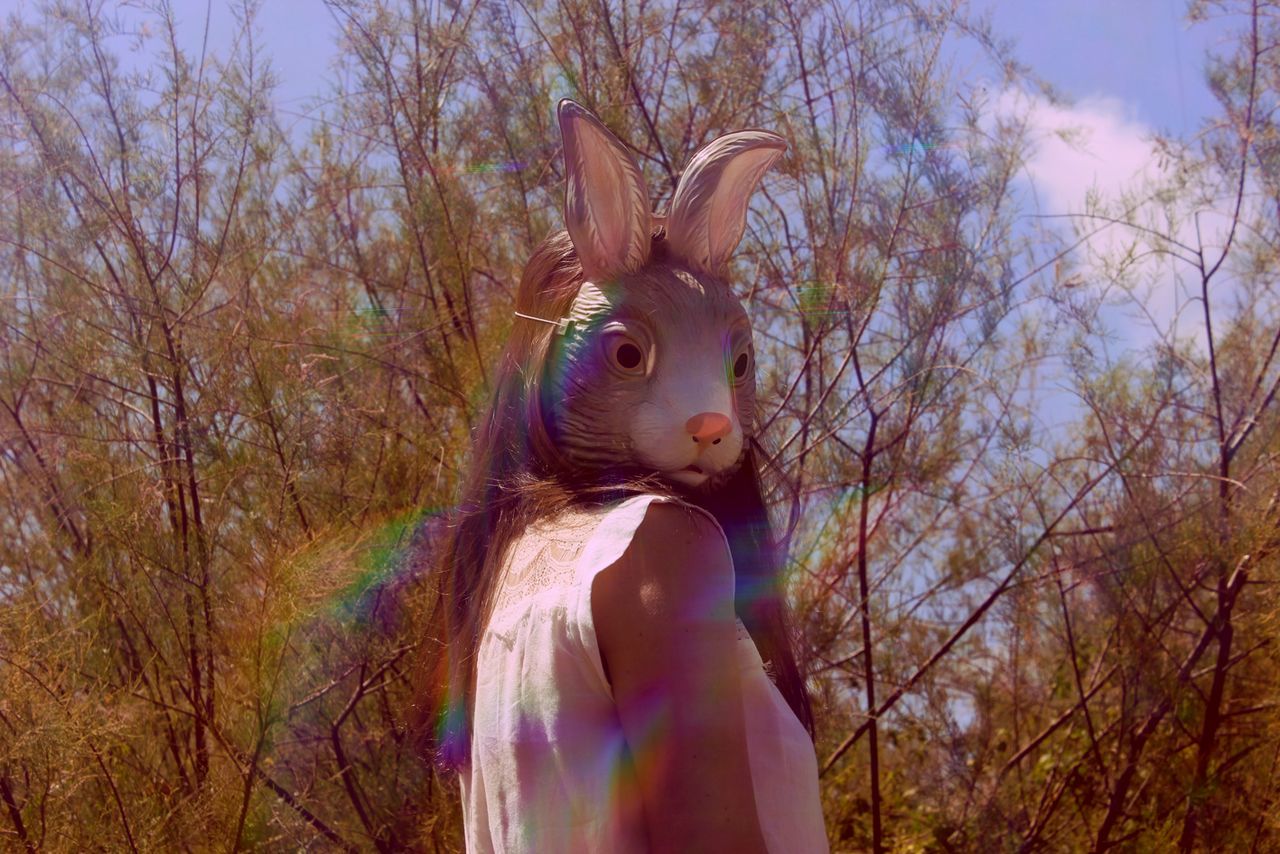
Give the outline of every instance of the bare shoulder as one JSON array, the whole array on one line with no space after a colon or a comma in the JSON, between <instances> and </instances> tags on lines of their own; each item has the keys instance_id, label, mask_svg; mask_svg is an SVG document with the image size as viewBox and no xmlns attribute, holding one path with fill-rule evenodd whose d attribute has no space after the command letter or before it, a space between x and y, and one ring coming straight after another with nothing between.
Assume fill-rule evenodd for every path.
<instances>
[{"instance_id":1,"label":"bare shoulder","mask_svg":"<svg viewBox=\"0 0 1280 854\"><path fill-rule=\"evenodd\" d=\"M649 505L626 550L615 562L600 572L593 588L593 611L607 623L627 622L643 615L677 620L733 619L734 571L730 552L720 527L709 514L697 508L677 502L655 501Z\"/></svg>"},{"instance_id":2,"label":"bare shoulder","mask_svg":"<svg viewBox=\"0 0 1280 854\"><path fill-rule=\"evenodd\" d=\"M636 556L671 555L678 553L689 556L711 558L716 564L725 563L731 574L732 566L726 541L720 527L711 515L705 511L687 504L671 501L653 501L646 509L645 515L634 535L629 552Z\"/></svg>"}]
</instances>

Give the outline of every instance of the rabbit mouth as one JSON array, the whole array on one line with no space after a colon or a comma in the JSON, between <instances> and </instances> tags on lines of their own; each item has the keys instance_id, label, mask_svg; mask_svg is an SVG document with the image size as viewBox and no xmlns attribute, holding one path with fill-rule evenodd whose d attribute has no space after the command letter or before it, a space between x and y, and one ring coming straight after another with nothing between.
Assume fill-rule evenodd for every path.
<instances>
[{"instance_id":1,"label":"rabbit mouth","mask_svg":"<svg viewBox=\"0 0 1280 854\"><path fill-rule=\"evenodd\" d=\"M695 464L691 464L680 469L667 470L667 477L672 480L689 488L697 488L706 486L713 478L713 474Z\"/></svg>"},{"instance_id":2,"label":"rabbit mouth","mask_svg":"<svg viewBox=\"0 0 1280 854\"><path fill-rule=\"evenodd\" d=\"M733 478L745 460L744 452L737 459L725 466L717 467L704 460L690 463L679 469L665 469L667 476L679 483L702 492L713 491L721 487Z\"/></svg>"},{"instance_id":3,"label":"rabbit mouth","mask_svg":"<svg viewBox=\"0 0 1280 854\"><path fill-rule=\"evenodd\" d=\"M741 465L743 459L741 455L736 461L724 467L714 468L705 464L691 463L678 470L672 470L671 474L685 474L699 477L699 483L708 486L718 485L731 477Z\"/></svg>"}]
</instances>

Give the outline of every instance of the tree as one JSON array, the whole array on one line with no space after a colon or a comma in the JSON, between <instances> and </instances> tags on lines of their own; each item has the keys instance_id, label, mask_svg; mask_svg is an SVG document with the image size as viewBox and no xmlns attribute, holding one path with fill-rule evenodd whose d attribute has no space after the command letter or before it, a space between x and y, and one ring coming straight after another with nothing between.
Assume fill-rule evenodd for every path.
<instances>
[{"instance_id":1,"label":"tree","mask_svg":"<svg viewBox=\"0 0 1280 854\"><path fill-rule=\"evenodd\" d=\"M457 790L413 755L414 669L437 652L421 628L432 600L413 561L440 535L510 319L513 286L534 245L561 225L563 178L553 106L564 95L582 102L634 147L661 211L692 151L724 130L757 125L784 133L791 149L759 193L733 273L753 318L778 527L790 544L793 596L818 713L824 805L834 850L1272 848L1280 834L1276 621L1278 230L1276 6L1266 2L1192 3L1188 15L1239 14L1241 38L1208 68L1223 114L1192 140L1162 139L1160 182L1073 214L1029 215L1013 188L1028 143L1016 121L995 121L981 75L1054 96L985 19L958 2L431 3L334 0L327 7L341 33L332 91L297 129L285 130L248 3L226 55L186 53L168 4L140 10L90 0L13 16L0 34L0 741L0 841L17 849L225 847L460 850ZM1152 320L1147 349L1115 356L1106 332L1117 293ZM1124 238L1116 257L1084 257L1100 233ZM1180 286L1188 296L1176 326L1159 301ZM1172 285L1150 259L1172 260L1184 278ZM984 65L960 69L957 44Z\"/></svg>"}]
</instances>

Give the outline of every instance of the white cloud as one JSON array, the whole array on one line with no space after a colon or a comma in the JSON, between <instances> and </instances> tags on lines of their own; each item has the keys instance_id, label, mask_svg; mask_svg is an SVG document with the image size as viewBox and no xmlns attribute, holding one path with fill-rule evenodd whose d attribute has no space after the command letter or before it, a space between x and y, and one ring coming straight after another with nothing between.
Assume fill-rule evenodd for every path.
<instances>
[{"instance_id":1,"label":"white cloud","mask_svg":"<svg viewBox=\"0 0 1280 854\"><path fill-rule=\"evenodd\" d=\"M1150 142L1143 138L1151 133L1146 126L1126 114L1125 105L1118 99L1106 96L1086 98L1071 106L1054 105L1042 98L1007 89L997 98L995 114L1007 120L1025 116L1032 148L1026 171L1027 177L1035 183L1042 207L1061 212L1079 212L1083 210L1085 193L1090 187L1117 188L1150 177L1159 177L1162 171L1156 164Z\"/></svg>"},{"instance_id":2,"label":"white cloud","mask_svg":"<svg viewBox=\"0 0 1280 854\"><path fill-rule=\"evenodd\" d=\"M1129 221L1166 233L1192 248L1203 245L1211 261L1224 243L1230 208L1221 203L1199 215L1200 237L1183 192L1175 195L1179 207L1171 224L1158 199L1159 191L1174 187L1179 178L1171 163L1159 157L1152 132L1121 99L1104 95L1085 97L1070 105L1054 104L1043 97L1008 88L996 96L985 130L991 135L999 122L1025 128L1028 147L1022 176L1033 192L1036 211L1042 214L1085 214L1090 192L1101 202L1093 210L1120 218L1126 204L1134 204ZM1111 307L1104 320L1121 339L1121 349L1140 351L1171 330L1180 337L1195 336L1203 347L1201 316L1186 286L1198 286L1198 276L1190 266L1165 254L1147 254L1129 266L1122 280L1127 287L1117 287L1109 274L1139 234L1119 224L1106 227L1102 219L1075 218L1040 221L1070 238L1074 222L1095 233L1068 257L1068 281L1105 292ZM1149 238L1138 243L1137 254L1150 248Z\"/></svg>"}]
</instances>

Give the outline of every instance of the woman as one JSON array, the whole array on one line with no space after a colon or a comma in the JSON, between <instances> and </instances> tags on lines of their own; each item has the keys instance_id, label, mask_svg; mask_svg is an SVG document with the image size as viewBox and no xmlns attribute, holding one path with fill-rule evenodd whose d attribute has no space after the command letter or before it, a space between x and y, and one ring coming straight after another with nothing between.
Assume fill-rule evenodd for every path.
<instances>
[{"instance_id":1,"label":"woman","mask_svg":"<svg viewBox=\"0 0 1280 854\"><path fill-rule=\"evenodd\" d=\"M723 275L744 228L747 203L760 178L786 146L777 135L753 130L726 135L705 146L688 165L665 217L653 216L642 174L624 145L585 109L567 99L558 106L567 170L566 230L544 240L526 266L516 299L518 316L497 377L491 410L476 437L463 506L438 571L444 664L438 673L433 753L438 762L460 772L468 851L826 851L808 700L789 634L781 576L783 558L772 539L760 486L750 323Z\"/></svg>"}]
</instances>

